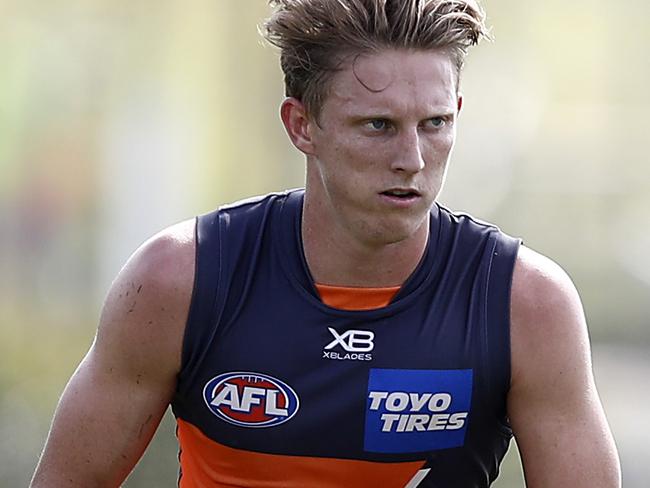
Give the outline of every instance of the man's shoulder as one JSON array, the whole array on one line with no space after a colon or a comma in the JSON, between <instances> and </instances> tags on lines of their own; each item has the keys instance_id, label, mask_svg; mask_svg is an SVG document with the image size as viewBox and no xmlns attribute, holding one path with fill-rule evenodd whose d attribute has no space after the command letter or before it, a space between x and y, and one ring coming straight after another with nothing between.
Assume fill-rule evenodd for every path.
<instances>
[{"instance_id":1,"label":"man's shoulder","mask_svg":"<svg viewBox=\"0 0 650 488\"><path fill-rule=\"evenodd\" d=\"M160 315L169 315L160 311L171 312L187 308L194 281L195 255L195 219L191 219L167 227L141 244L124 265L113 282L104 305L103 315L117 315L122 322L140 322L146 317L148 321Z\"/></svg>"},{"instance_id":2,"label":"man's shoulder","mask_svg":"<svg viewBox=\"0 0 650 488\"><path fill-rule=\"evenodd\" d=\"M103 308L94 348L96 357L121 358L125 369L153 372L166 381L175 375L179 368L183 335L193 289L195 260L195 219L170 226L144 242L133 254L118 274L111 286Z\"/></svg>"},{"instance_id":3,"label":"man's shoulder","mask_svg":"<svg viewBox=\"0 0 650 488\"><path fill-rule=\"evenodd\" d=\"M266 235L272 229L282 229L286 227L292 227L295 223L295 219L301 215L304 190L300 189L292 189L244 199L220 206L214 210L198 216L196 235L199 261L207 248L210 254L216 252L224 245L233 249L253 243L262 236Z\"/></svg>"},{"instance_id":4,"label":"man's shoulder","mask_svg":"<svg viewBox=\"0 0 650 488\"><path fill-rule=\"evenodd\" d=\"M205 215L214 215L220 213L226 213L235 214L239 212L245 212L284 201L291 197L301 199L305 189L299 188L289 189L276 192L271 192L266 194L253 196L242 199L219 206L216 210Z\"/></svg>"},{"instance_id":5,"label":"man's shoulder","mask_svg":"<svg viewBox=\"0 0 650 488\"><path fill-rule=\"evenodd\" d=\"M451 221L457 224L474 227L475 228L490 232L495 231L500 233L504 233L497 224L479 218L468 212L451 209L445 205L437 202L433 209L434 214L437 211Z\"/></svg>"},{"instance_id":6,"label":"man's shoulder","mask_svg":"<svg viewBox=\"0 0 650 488\"><path fill-rule=\"evenodd\" d=\"M511 337L513 356L513 381L523 377L531 378L544 376L546 366L557 358L575 351L588 349L588 339L583 309L578 293L570 277L557 263L545 256L522 245L514 266L511 299Z\"/></svg>"},{"instance_id":7,"label":"man's shoulder","mask_svg":"<svg viewBox=\"0 0 650 488\"><path fill-rule=\"evenodd\" d=\"M503 276L509 283L513 264L522 241L520 238L506 233L496 224L480 219L469 213L452 210L445 206L437 203L432 209L432 218L434 223L431 228L431 233L440 235L450 248L463 249L471 254L481 250L493 251L490 261L499 255L499 262L505 266L503 272L507 277Z\"/></svg>"},{"instance_id":8,"label":"man's shoulder","mask_svg":"<svg viewBox=\"0 0 650 488\"><path fill-rule=\"evenodd\" d=\"M579 298L573 282L564 269L551 259L537 252L526 246L522 245L518 253L513 274L512 299L514 312L526 316L543 318L546 314L552 316L559 313L564 309L579 302Z\"/></svg>"},{"instance_id":9,"label":"man's shoulder","mask_svg":"<svg viewBox=\"0 0 650 488\"><path fill-rule=\"evenodd\" d=\"M122 270L156 284L161 287L174 286L187 281L187 274L192 275L193 271L195 255L195 239L196 219L189 219L167 227L147 240L136 250Z\"/></svg>"}]
</instances>

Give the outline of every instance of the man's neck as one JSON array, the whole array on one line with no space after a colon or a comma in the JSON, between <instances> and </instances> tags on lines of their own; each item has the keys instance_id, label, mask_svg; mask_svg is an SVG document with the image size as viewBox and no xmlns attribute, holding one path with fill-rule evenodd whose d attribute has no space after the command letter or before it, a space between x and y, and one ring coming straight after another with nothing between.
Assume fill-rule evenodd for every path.
<instances>
[{"instance_id":1,"label":"man's neck","mask_svg":"<svg viewBox=\"0 0 650 488\"><path fill-rule=\"evenodd\" d=\"M429 224L428 218L414 235L400 242L385 244L368 243L356 238L336 223L318 217L318 213L306 202L303 210L302 229L302 239L305 256L312 277L316 283L330 285L357 287L382 287L401 286L417 267L425 251L428 240Z\"/></svg>"}]
</instances>

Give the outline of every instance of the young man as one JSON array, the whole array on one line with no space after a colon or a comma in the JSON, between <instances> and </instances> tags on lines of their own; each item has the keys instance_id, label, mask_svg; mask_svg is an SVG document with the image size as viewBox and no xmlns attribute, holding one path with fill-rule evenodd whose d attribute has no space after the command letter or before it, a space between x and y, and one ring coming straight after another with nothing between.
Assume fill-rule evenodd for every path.
<instances>
[{"instance_id":1,"label":"young man","mask_svg":"<svg viewBox=\"0 0 650 488\"><path fill-rule=\"evenodd\" d=\"M140 457L170 402L178 421L182 487L203 486L373 486L489 487L514 431L529 487L620 487L618 456L593 383L587 332L579 298L569 278L558 266L487 224L450 212L436 203L456 136L456 121L462 102L457 85L466 49L485 35L484 15L473 0L275 0L275 12L266 24L268 40L280 47L288 97L281 106L281 117L291 141L307 158L306 190L282 193L240 203L170 228L143 244L119 274L107 298L95 342L64 390L32 487L119 486Z\"/></svg>"}]
</instances>

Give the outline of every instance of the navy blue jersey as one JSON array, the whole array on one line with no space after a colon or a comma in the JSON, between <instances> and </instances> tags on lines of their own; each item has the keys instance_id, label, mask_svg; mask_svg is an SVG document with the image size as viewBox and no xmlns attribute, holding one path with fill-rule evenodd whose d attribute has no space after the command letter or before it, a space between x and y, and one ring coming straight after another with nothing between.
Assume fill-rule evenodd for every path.
<instances>
[{"instance_id":1,"label":"navy blue jersey","mask_svg":"<svg viewBox=\"0 0 650 488\"><path fill-rule=\"evenodd\" d=\"M506 399L510 381L509 311L511 278L519 242L491 226L434 204L427 247L418 267L386 306L371 310L342 310L323 304L307 267L301 241L302 191L292 191L230 205L198 218L195 286L184 341L181 372L172 406L177 419L181 467L180 486L257 486L280 487L333 486L486 487L495 479L512 435L506 416Z\"/></svg>"}]
</instances>

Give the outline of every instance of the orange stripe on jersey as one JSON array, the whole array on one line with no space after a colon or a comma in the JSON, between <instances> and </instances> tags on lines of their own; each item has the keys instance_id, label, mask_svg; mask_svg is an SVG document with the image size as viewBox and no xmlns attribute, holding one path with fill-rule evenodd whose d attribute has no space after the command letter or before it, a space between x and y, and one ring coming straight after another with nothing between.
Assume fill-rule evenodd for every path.
<instances>
[{"instance_id":1,"label":"orange stripe on jersey","mask_svg":"<svg viewBox=\"0 0 650 488\"><path fill-rule=\"evenodd\" d=\"M180 488L231 487L296 488L387 487L403 487L414 477L425 461L394 463L383 463L366 461L257 453L228 447L211 440L196 427L181 419L177 419L178 428L177 433L181 447L180 460L182 475L179 484Z\"/></svg>"},{"instance_id":2,"label":"orange stripe on jersey","mask_svg":"<svg viewBox=\"0 0 650 488\"><path fill-rule=\"evenodd\" d=\"M368 310L380 308L387 306L400 289L400 286L379 288L365 288L335 286L319 284L315 284L316 288L320 295L322 301L327 305L331 307L343 310Z\"/></svg>"}]
</instances>

